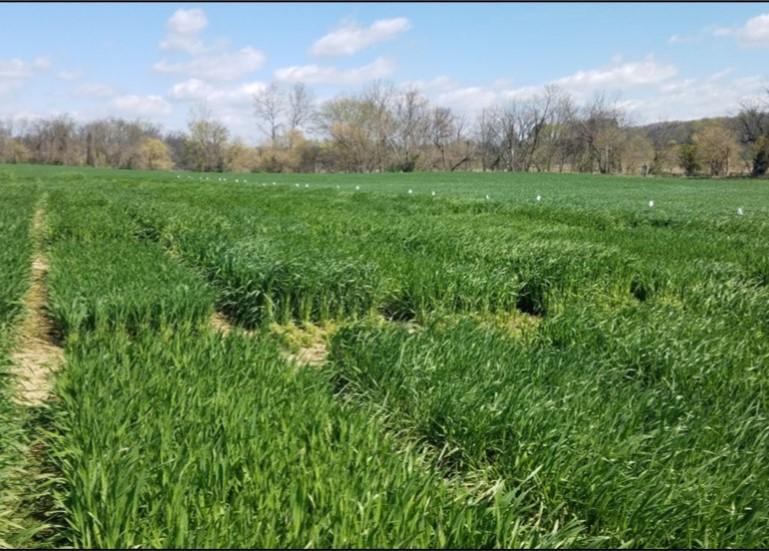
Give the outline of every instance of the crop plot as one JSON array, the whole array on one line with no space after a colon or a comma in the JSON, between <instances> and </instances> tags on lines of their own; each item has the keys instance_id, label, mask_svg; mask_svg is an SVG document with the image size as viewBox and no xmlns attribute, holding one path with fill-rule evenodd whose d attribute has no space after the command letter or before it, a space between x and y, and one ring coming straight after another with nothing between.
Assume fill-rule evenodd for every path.
<instances>
[{"instance_id":1,"label":"crop plot","mask_svg":"<svg viewBox=\"0 0 769 551\"><path fill-rule=\"evenodd\" d=\"M0 187L0 226L6 246L0 252L0 355L3 367L0 414L0 543L10 545L264 547L555 547L764 547L769 545L769 377L769 286L769 189L762 182L703 182L701 191L662 178L654 181L581 176L473 174L432 175L304 176L300 187L290 174L246 181L192 181L159 174L38 168ZM18 483L31 424L11 398L21 377L11 369L15 336L29 325L56 332L65 355L46 402L45 457L58 483L34 488ZM45 538L25 503L24 492L47 491L52 504ZM751 196L751 208L737 215L735 193ZM35 210L45 205L44 231L35 231ZM648 206L645 184L653 187L654 208Z\"/></svg>"}]
</instances>

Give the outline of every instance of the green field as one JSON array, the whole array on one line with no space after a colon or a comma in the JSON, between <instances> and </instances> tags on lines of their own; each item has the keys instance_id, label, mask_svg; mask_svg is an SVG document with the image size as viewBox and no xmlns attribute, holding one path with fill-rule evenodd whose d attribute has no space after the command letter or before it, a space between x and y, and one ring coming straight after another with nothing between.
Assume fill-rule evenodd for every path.
<instances>
[{"instance_id":1,"label":"green field","mask_svg":"<svg viewBox=\"0 0 769 551\"><path fill-rule=\"evenodd\" d=\"M165 547L768 547L769 528L769 181L699 180L559 174L452 173L340 175L162 173L55 167L0 166L0 367L0 546ZM8 369L34 247L30 231L34 212L44 212L43 252L48 260L46 313L66 354L48 402L35 408L13 404L14 380ZM308 350L316 351L312 363L300 360ZM225 319L226 332L211 320Z\"/></svg>"}]
</instances>

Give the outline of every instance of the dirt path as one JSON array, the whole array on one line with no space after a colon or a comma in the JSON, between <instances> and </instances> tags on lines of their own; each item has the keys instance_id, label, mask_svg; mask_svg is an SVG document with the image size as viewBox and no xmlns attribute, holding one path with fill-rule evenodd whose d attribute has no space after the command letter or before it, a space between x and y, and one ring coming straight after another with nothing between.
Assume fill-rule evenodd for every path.
<instances>
[{"instance_id":1,"label":"dirt path","mask_svg":"<svg viewBox=\"0 0 769 551\"><path fill-rule=\"evenodd\" d=\"M31 232L33 243L33 257L29 289L23 298L24 314L12 353L13 371L17 381L17 390L14 398L17 403L27 406L41 405L50 395L53 381L52 375L61 366L63 359L63 350L55 343L53 326L45 311L47 296L45 280L48 269L48 263L43 250L43 236L45 211L43 206L38 206L33 217Z\"/></svg>"}]
</instances>

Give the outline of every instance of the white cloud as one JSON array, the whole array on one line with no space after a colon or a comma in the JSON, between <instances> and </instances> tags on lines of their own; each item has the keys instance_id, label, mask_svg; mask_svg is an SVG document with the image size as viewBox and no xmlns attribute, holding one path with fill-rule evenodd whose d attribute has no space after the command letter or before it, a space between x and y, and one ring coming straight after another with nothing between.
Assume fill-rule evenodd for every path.
<instances>
[{"instance_id":1,"label":"white cloud","mask_svg":"<svg viewBox=\"0 0 769 551\"><path fill-rule=\"evenodd\" d=\"M202 52L206 49L198 34L207 26L208 22L206 15L201 9L195 8L191 9L179 9L170 17L167 23L168 33L165 38L161 41L160 46L163 49L188 53L193 54Z\"/></svg>"},{"instance_id":2,"label":"white cloud","mask_svg":"<svg viewBox=\"0 0 769 551\"><path fill-rule=\"evenodd\" d=\"M744 26L737 31L737 37L740 44L749 47L769 47L769 13L759 15L748 20Z\"/></svg>"},{"instance_id":3,"label":"white cloud","mask_svg":"<svg viewBox=\"0 0 769 551\"><path fill-rule=\"evenodd\" d=\"M21 80L29 78L40 72L42 72L50 68L51 62L47 57L39 57L27 62L18 58L7 59L7 60L0 59L0 80Z\"/></svg>"},{"instance_id":4,"label":"white cloud","mask_svg":"<svg viewBox=\"0 0 769 551\"><path fill-rule=\"evenodd\" d=\"M707 29L713 36L718 37L725 37L734 36L736 33L736 29L727 27L711 27Z\"/></svg>"},{"instance_id":5,"label":"white cloud","mask_svg":"<svg viewBox=\"0 0 769 551\"><path fill-rule=\"evenodd\" d=\"M627 108L640 123L662 120L689 120L698 118L731 115L735 114L741 102L760 97L769 82L768 78L757 75L734 78L729 78L733 71L729 68L701 78L691 78L667 82L660 86L654 96L635 100Z\"/></svg>"},{"instance_id":6,"label":"white cloud","mask_svg":"<svg viewBox=\"0 0 769 551\"><path fill-rule=\"evenodd\" d=\"M250 73L254 72L262 66L265 60L265 55L260 51L251 47L246 47L234 52L227 52L219 54L196 57L186 62L172 63L162 60L156 63L153 68L156 72L170 74L179 74L201 79L225 81L239 79Z\"/></svg>"},{"instance_id":7,"label":"white cloud","mask_svg":"<svg viewBox=\"0 0 769 551\"><path fill-rule=\"evenodd\" d=\"M174 100L198 102L203 101L213 106L218 105L228 105L232 106L245 105L250 106L253 101L253 96L266 88L265 84L261 82L244 83L236 86L216 86L198 79L193 78L186 81L175 84L168 93L168 97Z\"/></svg>"},{"instance_id":8,"label":"white cloud","mask_svg":"<svg viewBox=\"0 0 769 551\"><path fill-rule=\"evenodd\" d=\"M429 80L423 80L403 81L399 86L404 89L417 89L425 91L444 91L449 90L457 86L456 80L446 75L440 75Z\"/></svg>"},{"instance_id":9,"label":"white cloud","mask_svg":"<svg viewBox=\"0 0 769 551\"><path fill-rule=\"evenodd\" d=\"M480 85L470 86L462 85L449 76L442 75L429 80L405 81L398 86L403 90L417 89L431 99L437 105L451 108L459 112L473 115L482 109L496 105L504 105L510 102L529 99L543 91L543 86L514 86L510 81L503 79L498 79L489 85L484 86Z\"/></svg>"},{"instance_id":10,"label":"white cloud","mask_svg":"<svg viewBox=\"0 0 769 551\"><path fill-rule=\"evenodd\" d=\"M84 75L81 71L73 70L64 70L57 73L56 77L61 80L69 81L73 81L79 79Z\"/></svg>"},{"instance_id":11,"label":"white cloud","mask_svg":"<svg viewBox=\"0 0 769 551\"><path fill-rule=\"evenodd\" d=\"M446 75L429 80L404 82L401 88L417 88L438 105L450 107L459 113L474 117L483 108L497 105L504 106L513 101L524 101L542 92L546 84L555 84L573 97L578 104L589 100L596 91L611 91L614 104L626 110L633 121L640 124L661 120L684 120L733 114L737 112L741 101L765 97L765 90L769 84L769 77L757 75L749 76L737 76L732 66L698 78L676 78L676 68L648 57L640 61L625 62L617 58L607 67L581 71L537 85L517 86L502 79L488 85L462 85Z\"/></svg>"},{"instance_id":12,"label":"white cloud","mask_svg":"<svg viewBox=\"0 0 769 551\"><path fill-rule=\"evenodd\" d=\"M75 89L75 95L83 97L109 97L115 95L116 91L109 85L101 83L87 83L80 86Z\"/></svg>"},{"instance_id":13,"label":"white cloud","mask_svg":"<svg viewBox=\"0 0 769 551\"><path fill-rule=\"evenodd\" d=\"M175 84L168 93L168 96L173 99L195 101L207 100L215 90L215 87L208 83L198 79L193 78L186 81Z\"/></svg>"},{"instance_id":14,"label":"white cloud","mask_svg":"<svg viewBox=\"0 0 769 551\"><path fill-rule=\"evenodd\" d=\"M650 56L641 61L621 63L620 60L609 66L597 69L579 71L571 75L556 80L552 83L560 85L567 89L572 87L583 88L623 88L656 84L677 75L677 69L672 65L659 63Z\"/></svg>"},{"instance_id":15,"label":"white cloud","mask_svg":"<svg viewBox=\"0 0 769 551\"><path fill-rule=\"evenodd\" d=\"M495 105L504 105L514 101L526 101L543 92L544 86L548 84L556 85L571 95L578 101L586 101L597 91L631 91L637 89L651 90L656 86L663 86L678 73L674 66L657 62L652 56L638 61L625 62L619 57L615 57L609 65L598 69L584 70L538 85L516 85L504 79L499 79L488 86L478 85L468 86L459 84L449 77L443 76L427 81L412 81L404 84L421 90L438 104L450 107L460 112L475 113L481 109Z\"/></svg>"},{"instance_id":16,"label":"white cloud","mask_svg":"<svg viewBox=\"0 0 769 551\"><path fill-rule=\"evenodd\" d=\"M274 74L276 80L288 82L302 82L308 84L338 84L351 85L360 84L389 76L395 71L396 67L391 60L380 57L371 63L357 68L343 69L331 66L319 66L314 64L308 65L287 67L276 70Z\"/></svg>"},{"instance_id":17,"label":"white cloud","mask_svg":"<svg viewBox=\"0 0 769 551\"><path fill-rule=\"evenodd\" d=\"M156 95L147 95L143 96L135 95L124 95L116 98L112 101L112 105L116 108L131 115L143 117L163 117L171 114L173 110L172 105L160 96Z\"/></svg>"},{"instance_id":18,"label":"white cloud","mask_svg":"<svg viewBox=\"0 0 769 551\"><path fill-rule=\"evenodd\" d=\"M253 98L255 94L263 90L266 86L263 82L250 82L238 84L213 84L197 79L189 79L174 85L169 91L166 97L175 102L188 102L193 103L204 102L211 112L212 116L227 126L234 135L245 136L255 143L260 139L253 121Z\"/></svg>"},{"instance_id":19,"label":"white cloud","mask_svg":"<svg viewBox=\"0 0 769 551\"><path fill-rule=\"evenodd\" d=\"M201 9L195 8L193 9L180 9L175 12L169 20L167 24L170 32L180 34L193 34L198 32L205 28L208 23L207 17Z\"/></svg>"},{"instance_id":20,"label":"white cloud","mask_svg":"<svg viewBox=\"0 0 769 551\"><path fill-rule=\"evenodd\" d=\"M769 13L764 13L751 18L745 22L744 26L736 27L725 27L721 26L711 27L707 27L703 30L711 36L722 38L735 38L739 45L748 48L754 48L769 47Z\"/></svg>"},{"instance_id":21,"label":"white cloud","mask_svg":"<svg viewBox=\"0 0 769 551\"><path fill-rule=\"evenodd\" d=\"M498 102L499 96L497 91L485 87L477 86L468 86L454 89L438 94L435 101L440 105L444 105L462 111L468 111L482 109L490 106Z\"/></svg>"},{"instance_id":22,"label":"white cloud","mask_svg":"<svg viewBox=\"0 0 769 551\"><path fill-rule=\"evenodd\" d=\"M362 27L354 23L349 23L317 40L311 47L311 54L326 56L351 55L377 43L388 40L410 29L410 21L404 17L377 20L367 28Z\"/></svg>"},{"instance_id":23,"label":"white cloud","mask_svg":"<svg viewBox=\"0 0 769 551\"><path fill-rule=\"evenodd\" d=\"M50 60L46 57L39 57L30 61L26 61L18 58L4 59L0 59L0 94L12 91L18 88L27 80L49 69L51 65Z\"/></svg>"},{"instance_id":24,"label":"white cloud","mask_svg":"<svg viewBox=\"0 0 769 551\"><path fill-rule=\"evenodd\" d=\"M695 35L686 35L674 34L669 37L667 41L670 44L692 44L701 42L703 38L703 34L702 33Z\"/></svg>"}]
</instances>

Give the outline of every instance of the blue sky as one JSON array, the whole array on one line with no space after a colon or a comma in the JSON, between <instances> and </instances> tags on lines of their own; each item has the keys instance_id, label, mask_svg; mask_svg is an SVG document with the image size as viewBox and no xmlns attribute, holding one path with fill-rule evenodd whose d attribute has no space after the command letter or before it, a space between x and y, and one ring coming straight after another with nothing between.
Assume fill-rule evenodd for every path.
<instances>
[{"instance_id":1,"label":"blue sky","mask_svg":"<svg viewBox=\"0 0 769 551\"><path fill-rule=\"evenodd\" d=\"M743 99L761 96L769 85L769 3L673 4L275 4L0 4L0 118L27 119L66 112L83 121L107 115L144 118L170 129L183 129L191 107L202 101L238 135L252 143L260 139L251 108L252 95L273 80L286 85L301 80L310 86L319 100L362 89L374 79L388 80L400 88L417 87L434 101L472 117L485 106L525 100L548 84L556 84L582 102L601 90L624 107L637 123L735 113Z\"/></svg>"}]
</instances>

